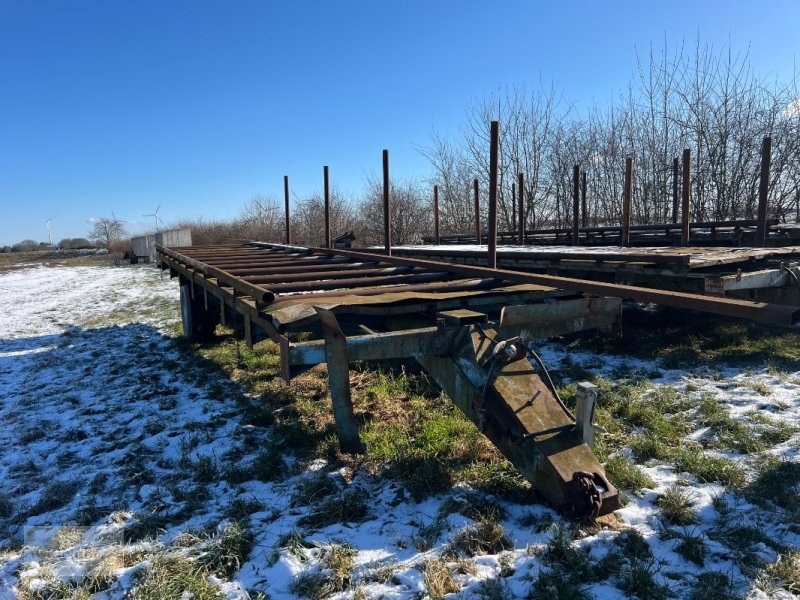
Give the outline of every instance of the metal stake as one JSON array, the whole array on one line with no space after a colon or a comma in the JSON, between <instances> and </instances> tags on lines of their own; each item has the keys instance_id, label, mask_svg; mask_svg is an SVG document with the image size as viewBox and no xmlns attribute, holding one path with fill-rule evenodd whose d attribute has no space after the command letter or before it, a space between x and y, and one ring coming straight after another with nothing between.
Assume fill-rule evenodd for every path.
<instances>
[{"instance_id":1,"label":"metal stake","mask_svg":"<svg viewBox=\"0 0 800 600\"><path fill-rule=\"evenodd\" d=\"M499 121L492 121L490 125L490 148L489 183L488 242L488 254L487 259L489 268L496 268L497 232L497 213L498 191L498 166L499 144Z\"/></svg>"},{"instance_id":2,"label":"metal stake","mask_svg":"<svg viewBox=\"0 0 800 600\"><path fill-rule=\"evenodd\" d=\"M383 198L384 220L384 234L385 252L387 256L391 256L391 219L390 202L389 163L389 154L388 149L383 149Z\"/></svg>"},{"instance_id":3,"label":"metal stake","mask_svg":"<svg viewBox=\"0 0 800 600\"><path fill-rule=\"evenodd\" d=\"M323 169L324 177L324 209L325 215L324 230L325 240L324 247L329 249L332 248L331 226L330 219L331 215L330 206L329 183L329 168L326 164Z\"/></svg>"},{"instance_id":4,"label":"metal stake","mask_svg":"<svg viewBox=\"0 0 800 600\"><path fill-rule=\"evenodd\" d=\"M289 192L289 180L288 176L284 176L284 183L285 205L285 237L287 245L291 245L290 221Z\"/></svg>"},{"instance_id":5,"label":"metal stake","mask_svg":"<svg viewBox=\"0 0 800 600\"><path fill-rule=\"evenodd\" d=\"M757 217L757 226L756 235L754 247L765 247L767 236L767 226L766 221L767 217L769 182L769 173L771 161L771 137L765 137L762 144L760 177L759 186L759 199Z\"/></svg>"}]
</instances>

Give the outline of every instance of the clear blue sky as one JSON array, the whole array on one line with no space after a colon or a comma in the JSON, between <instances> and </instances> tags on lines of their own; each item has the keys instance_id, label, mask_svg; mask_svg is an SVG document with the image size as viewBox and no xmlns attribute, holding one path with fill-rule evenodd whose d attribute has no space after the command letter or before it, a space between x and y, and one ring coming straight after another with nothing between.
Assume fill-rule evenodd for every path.
<instances>
[{"instance_id":1,"label":"clear blue sky","mask_svg":"<svg viewBox=\"0 0 800 600\"><path fill-rule=\"evenodd\" d=\"M47 237L45 219L53 215L53 238L86 236L90 218L111 215L133 221L132 232L153 225L144 215L161 205L160 216L168 222L184 217L229 217L254 194L282 196L282 176L289 174L294 192L303 195L322 188L322 166L329 163L332 181L343 191L358 192L367 174L379 172L382 148L390 148L392 176L424 175L429 167L415 148L429 143L432 129L456 136L467 104L510 84L556 83L577 106L606 101L625 86L636 66L636 48L645 53L651 44L693 42L699 32L703 42L750 51L751 62L758 73L789 77L799 52L800 1L791 0L501 2L410 0L317 1L0 0L0 244Z\"/></svg>"}]
</instances>

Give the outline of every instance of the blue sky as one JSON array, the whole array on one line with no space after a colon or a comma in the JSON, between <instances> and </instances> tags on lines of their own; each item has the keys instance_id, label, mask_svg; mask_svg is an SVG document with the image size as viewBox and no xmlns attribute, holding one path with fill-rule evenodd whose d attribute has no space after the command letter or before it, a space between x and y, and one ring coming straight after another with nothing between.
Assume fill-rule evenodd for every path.
<instances>
[{"instance_id":1,"label":"blue sky","mask_svg":"<svg viewBox=\"0 0 800 600\"><path fill-rule=\"evenodd\" d=\"M555 83L578 108L605 102L626 86L636 66L636 55L663 42L693 44L699 32L702 42L748 52L756 72L788 79L798 57L799 1L638 1L508 2L384 0L303 2L120 0L0 0L0 244L47 239L45 220L53 215L53 239L87 235L90 218L111 215L133 221L131 232L153 226L144 215L161 205L160 216L168 222L184 217L231 217L254 194L282 196L282 176L289 174L293 191L301 196L322 189L322 165L330 165L332 183L345 192L359 192L367 175L380 172L382 148L390 149L392 176L424 175L429 167L416 148L429 143L432 130L456 136L467 104L507 85Z\"/></svg>"}]
</instances>

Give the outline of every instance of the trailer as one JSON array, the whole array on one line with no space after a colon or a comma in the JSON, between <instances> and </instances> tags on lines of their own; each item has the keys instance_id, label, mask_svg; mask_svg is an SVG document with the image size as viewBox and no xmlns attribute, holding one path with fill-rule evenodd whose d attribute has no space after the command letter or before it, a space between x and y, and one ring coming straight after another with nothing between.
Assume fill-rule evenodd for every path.
<instances>
[{"instance_id":1,"label":"trailer","mask_svg":"<svg viewBox=\"0 0 800 600\"><path fill-rule=\"evenodd\" d=\"M287 380L313 365L326 361L337 436L341 452L364 452L350 399L349 361L409 358L418 361L455 403L554 507L578 517L595 518L613 512L619 505L619 494L592 451L595 431L592 421L597 396L591 385L583 385L575 415L561 401L545 367L535 354L535 340L595 328L620 326L622 297L790 325L800 320L799 308L602 283L561 277L438 262L352 250L313 248L254 242L241 245L177 248L157 247L159 266L179 279L184 333L193 341L212 340L216 324L237 324L248 345L269 337L280 346L281 373Z\"/></svg>"}]
</instances>

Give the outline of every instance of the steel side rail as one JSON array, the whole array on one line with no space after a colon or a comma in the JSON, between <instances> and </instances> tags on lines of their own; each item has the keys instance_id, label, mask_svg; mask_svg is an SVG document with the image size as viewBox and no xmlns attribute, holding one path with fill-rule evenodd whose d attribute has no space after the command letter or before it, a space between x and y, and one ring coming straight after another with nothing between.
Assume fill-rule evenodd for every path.
<instances>
[{"instance_id":1,"label":"steel side rail","mask_svg":"<svg viewBox=\"0 0 800 600\"><path fill-rule=\"evenodd\" d=\"M640 302L701 311L727 316L744 318L763 323L790 326L798 324L800 320L800 307L709 296L618 284L605 283L581 279L541 274L525 273L503 269L494 269L393 256L387 256L365 251L312 249L362 259L368 258L379 259L399 265L412 266L434 270L450 270L454 273L473 277L494 278L515 283L543 285L564 290L619 298Z\"/></svg>"}]
</instances>

